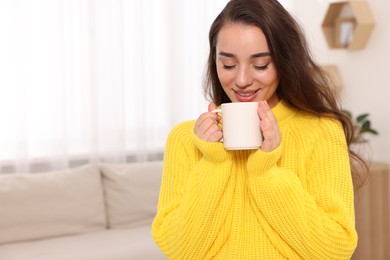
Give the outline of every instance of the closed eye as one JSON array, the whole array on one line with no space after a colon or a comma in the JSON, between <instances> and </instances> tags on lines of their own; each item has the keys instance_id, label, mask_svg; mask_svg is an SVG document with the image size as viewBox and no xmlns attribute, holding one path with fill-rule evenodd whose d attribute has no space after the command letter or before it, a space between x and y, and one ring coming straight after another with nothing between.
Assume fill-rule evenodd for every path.
<instances>
[{"instance_id":1,"label":"closed eye","mask_svg":"<svg viewBox=\"0 0 390 260\"><path fill-rule=\"evenodd\" d=\"M236 67L236 65L229 66L224 64L223 67L225 69L229 69L227 70L232 69Z\"/></svg>"},{"instance_id":2,"label":"closed eye","mask_svg":"<svg viewBox=\"0 0 390 260\"><path fill-rule=\"evenodd\" d=\"M269 63L263 66L259 66L253 65L253 67L257 70L266 70L268 67Z\"/></svg>"}]
</instances>

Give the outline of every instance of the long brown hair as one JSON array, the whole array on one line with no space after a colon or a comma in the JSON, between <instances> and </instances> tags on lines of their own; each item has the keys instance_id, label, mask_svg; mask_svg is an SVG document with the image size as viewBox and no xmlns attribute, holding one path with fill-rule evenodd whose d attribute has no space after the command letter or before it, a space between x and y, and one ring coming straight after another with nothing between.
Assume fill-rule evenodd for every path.
<instances>
[{"instance_id":1,"label":"long brown hair","mask_svg":"<svg viewBox=\"0 0 390 260\"><path fill-rule=\"evenodd\" d=\"M368 167L364 160L350 148L354 133L352 122L342 111L331 88L332 82L326 73L313 59L301 27L277 0L231 0L213 22L209 32L209 42L210 50L208 60L207 73L205 79L205 91L216 105L231 102L222 87L217 74L216 65L216 46L217 36L221 28L227 23L238 23L256 26L261 29L265 36L280 80L277 90L278 97L286 102L290 106L310 114L338 119L343 126L349 150L352 173L355 191L364 183L368 172Z\"/></svg>"}]
</instances>

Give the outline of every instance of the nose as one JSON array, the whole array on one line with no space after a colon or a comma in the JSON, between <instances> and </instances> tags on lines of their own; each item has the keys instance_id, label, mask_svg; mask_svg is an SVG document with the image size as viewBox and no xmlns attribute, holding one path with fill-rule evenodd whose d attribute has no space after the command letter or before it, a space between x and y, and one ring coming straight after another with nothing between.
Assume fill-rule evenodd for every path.
<instances>
[{"instance_id":1,"label":"nose","mask_svg":"<svg viewBox=\"0 0 390 260\"><path fill-rule=\"evenodd\" d=\"M249 67L245 66L241 66L243 67L240 67L237 73L235 81L235 85L240 88L244 88L249 86L252 85L253 81L253 78L252 73Z\"/></svg>"}]
</instances>

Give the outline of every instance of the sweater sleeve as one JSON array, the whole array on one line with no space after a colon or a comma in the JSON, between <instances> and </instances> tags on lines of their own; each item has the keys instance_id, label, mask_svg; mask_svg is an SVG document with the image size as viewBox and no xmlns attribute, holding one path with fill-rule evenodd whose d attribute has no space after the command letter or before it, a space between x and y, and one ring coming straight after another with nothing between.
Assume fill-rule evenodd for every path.
<instances>
[{"instance_id":1,"label":"sweater sleeve","mask_svg":"<svg viewBox=\"0 0 390 260\"><path fill-rule=\"evenodd\" d=\"M281 147L270 153L265 153L260 150L251 155L247 163L249 178L250 195L251 203L259 222L268 234L273 243L284 256L297 254L304 259L350 259L357 243L357 236L354 226L353 187L347 148L343 131L340 124L326 118L309 153L306 165L306 185L302 184L298 173L277 166L276 161L281 153Z\"/></svg>"},{"instance_id":2,"label":"sweater sleeve","mask_svg":"<svg viewBox=\"0 0 390 260\"><path fill-rule=\"evenodd\" d=\"M152 225L152 234L156 242L165 255L170 259L211 259L213 255L217 253L218 249L211 246L215 243L221 245L226 238L223 234L225 221L221 221L222 218L228 222L231 199L234 187L230 184L229 179L235 177L231 173L231 154L223 148L223 144L205 142L196 137L192 128L193 124L186 123L178 126L171 132L167 142L164 160L163 175L158 206L158 212Z\"/></svg>"}]
</instances>

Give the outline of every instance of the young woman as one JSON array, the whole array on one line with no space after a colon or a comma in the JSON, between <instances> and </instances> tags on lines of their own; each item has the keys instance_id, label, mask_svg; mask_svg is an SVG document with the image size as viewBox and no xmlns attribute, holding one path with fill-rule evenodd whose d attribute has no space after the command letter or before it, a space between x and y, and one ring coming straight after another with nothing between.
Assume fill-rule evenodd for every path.
<instances>
[{"instance_id":1,"label":"young woman","mask_svg":"<svg viewBox=\"0 0 390 260\"><path fill-rule=\"evenodd\" d=\"M170 134L167 141L163 174L158 210L152 229L154 240L169 259L240 259L349 259L354 251L357 243L354 219L354 191L351 170L354 155L349 149L352 132L351 123L339 108L331 91L326 76L311 56L300 28L286 10L275 0L231 0L212 24L209 35L210 49L206 86L212 101L206 111L195 121L185 122L175 127ZM258 115L261 121L259 128L263 134L263 144L256 150L226 151L220 141L223 136L219 114L211 112L222 103L258 101Z\"/></svg>"}]
</instances>

